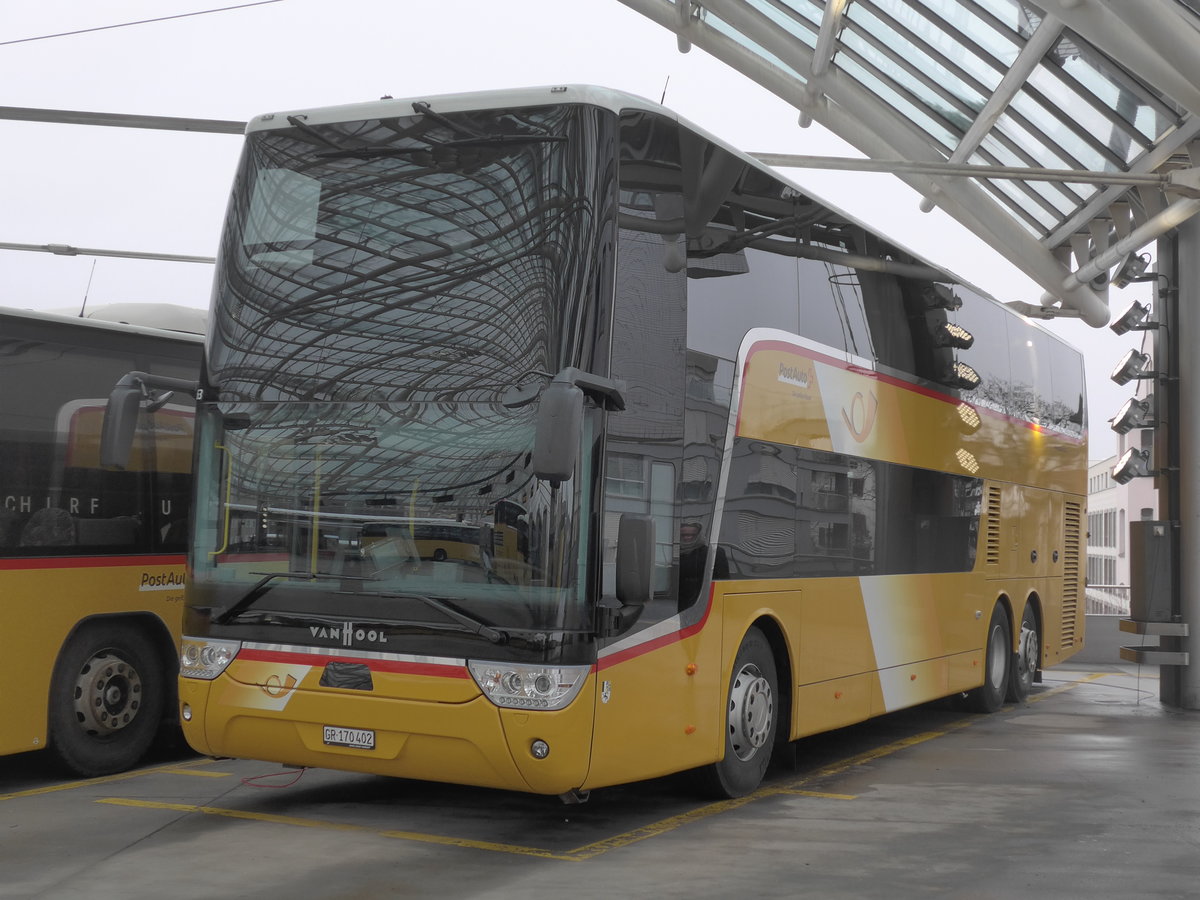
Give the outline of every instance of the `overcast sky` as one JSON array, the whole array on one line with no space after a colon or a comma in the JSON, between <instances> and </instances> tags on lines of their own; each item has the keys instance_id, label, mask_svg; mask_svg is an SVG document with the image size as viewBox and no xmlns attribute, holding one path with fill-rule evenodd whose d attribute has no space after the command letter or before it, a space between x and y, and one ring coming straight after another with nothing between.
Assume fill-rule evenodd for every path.
<instances>
[{"instance_id":1,"label":"overcast sky","mask_svg":"<svg viewBox=\"0 0 1200 900\"><path fill-rule=\"evenodd\" d=\"M207 4L199 0L48 0L0 3L0 106L243 120L260 113L376 99L381 96L413 97L490 88L589 82L667 101L666 105L743 150L826 155L859 155L819 126L800 129L795 109L699 50L680 55L673 35L614 0L282 0L247 8L37 40L28 39L231 6L238 0ZM0 184L0 241L213 256L241 138L232 136L0 121L4 168ZM1038 301L1042 289L950 218L918 211L919 198L890 175L789 170L786 174L819 196L1004 300ZM169 302L204 308L209 300L211 266L0 251L0 305L45 310L114 302ZM1115 439L1106 421L1132 392L1107 380L1116 359L1138 340L1070 322L1049 325L1085 351L1089 365L1092 459L1115 453ZM1149 299L1148 284L1111 294L1110 304L1118 315L1134 299Z\"/></svg>"}]
</instances>

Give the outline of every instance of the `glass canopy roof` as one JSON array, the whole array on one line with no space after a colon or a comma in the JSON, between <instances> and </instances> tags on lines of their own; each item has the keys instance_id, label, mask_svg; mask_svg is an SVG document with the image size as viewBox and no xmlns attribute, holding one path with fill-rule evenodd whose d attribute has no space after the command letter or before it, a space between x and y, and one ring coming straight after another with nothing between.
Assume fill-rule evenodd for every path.
<instances>
[{"instance_id":1,"label":"glass canopy roof","mask_svg":"<svg viewBox=\"0 0 1200 900\"><path fill-rule=\"evenodd\" d=\"M1045 289L1041 306L1025 304L1029 314L1079 316L1098 328L1108 322L1107 282L1123 261L1200 209L1200 98L1200 0L1143 0L1115 3L1043 0L1036 4L1014 0L621 0L678 35L681 51L697 45L798 107L802 123L816 120L876 161L875 170L893 171L925 196L924 208L939 206L992 245ZM834 160L760 154L764 161L780 166L841 168Z\"/></svg>"}]
</instances>

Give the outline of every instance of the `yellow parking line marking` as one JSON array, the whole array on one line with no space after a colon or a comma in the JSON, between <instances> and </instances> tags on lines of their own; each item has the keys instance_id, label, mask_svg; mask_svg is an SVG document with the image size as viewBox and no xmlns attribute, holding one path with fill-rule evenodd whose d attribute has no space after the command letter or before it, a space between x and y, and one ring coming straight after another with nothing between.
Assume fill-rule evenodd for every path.
<instances>
[{"instance_id":1,"label":"yellow parking line marking","mask_svg":"<svg viewBox=\"0 0 1200 900\"><path fill-rule=\"evenodd\" d=\"M313 819L224 808L121 798L102 798L95 802L121 806L202 814L269 823L355 833L368 833L383 837L426 843L461 847L553 859L569 860L573 857L538 848L441 836L414 832L378 830L366 826Z\"/></svg>"},{"instance_id":2,"label":"yellow parking line marking","mask_svg":"<svg viewBox=\"0 0 1200 900\"><path fill-rule=\"evenodd\" d=\"M1027 701L1030 704L1035 703L1056 695L1073 689L1083 684L1094 682L1106 677L1111 673L1092 673L1074 680L1039 693L1035 695L1031 694Z\"/></svg>"},{"instance_id":3,"label":"yellow parking line marking","mask_svg":"<svg viewBox=\"0 0 1200 900\"><path fill-rule=\"evenodd\" d=\"M779 793L797 796L803 796L824 799L851 800L859 799L857 795L823 792L794 789L784 789Z\"/></svg>"},{"instance_id":4,"label":"yellow parking line marking","mask_svg":"<svg viewBox=\"0 0 1200 900\"><path fill-rule=\"evenodd\" d=\"M783 784L765 786L744 797L716 802L624 833L563 852L557 852L543 848L498 843L404 831L382 831L359 825L225 808L121 798L102 798L96 802L121 806L202 814L269 823L359 833L369 833L388 838L572 862L581 862L769 797L795 795L854 799L853 795L832 794L805 790L804 786L939 737L972 724L977 719L963 719L948 725L942 730L914 735L833 763L800 778Z\"/></svg>"},{"instance_id":5,"label":"yellow parking line marking","mask_svg":"<svg viewBox=\"0 0 1200 900\"><path fill-rule=\"evenodd\" d=\"M120 782L149 775L158 774L196 766L209 765L214 760L200 759L192 763L181 764L175 763L167 765L136 770L97 778L80 780L4 794L0 794L0 801L47 794L63 791Z\"/></svg>"},{"instance_id":6,"label":"yellow parking line marking","mask_svg":"<svg viewBox=\"0 0 1200 900\"><path fill-rule=\"evenodd\" d=\"M764 786L744 797L717 802L617 835L563 852L541 848L449 837L417 832L374 829L366 826L225 808L118 798L104 798L96 801L114 805L210 815L269 823L376 835L382 837L422 843L459 847L570 862L584 861L773 796L799 796L845 800L858 799L855 795L808 790L805 786L968 727L987 718L981 715L953 721L936 730L913 735L832 763L799 778L784 783ZM1110 673L1094 673L1029 698L1029 702L1036 702L1086 683L1106 677ZM75 786L104 782L79 782ZM122 780L123 776L113 776L111 780ZM170 771L170 766L165 768L151 771Z\"/></svg>"},{"instance_id":7,"label":"yellow parking line marking","mask_svg":"<svg viewBox=\"0 0 1200 900\"><path fill-rule=\"evenodd\" d=\"M801 778L779 785L767 785L744 797L718 802L609 838L569 851L572 860L583 860L657 836L712 816L732 810L768 797L794 794L803 790L803 786L823 778L838 774L864 763L878 759L970 725L974 720L964 719L950 724L945 730L925 733L902 739L831 764Z\"/></svg>"},{"instance_id":8,"label":"yellow parking line marking","mask_svg":"<svg viewBox=\"0 0 1200 900\"><path fill-rule=\"evenodd\" d=\"M178 767L160 770L165 774L171 774L200 777L219 778L232 777L232 773L215 771L204 771Z\"/></svg>"}]
</instances>

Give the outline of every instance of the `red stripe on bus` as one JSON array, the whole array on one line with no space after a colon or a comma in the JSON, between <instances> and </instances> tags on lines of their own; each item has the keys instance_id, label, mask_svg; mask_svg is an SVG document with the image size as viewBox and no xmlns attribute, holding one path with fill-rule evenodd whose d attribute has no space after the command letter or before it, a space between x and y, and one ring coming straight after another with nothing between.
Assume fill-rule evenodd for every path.
<instances>
[{"instance_id":1,"label":"red stripe on bus","mask_svg":"<svg viewBox=\"0 0 1200 900\"><path fill-rule=\"evenodd\" d=\"M597 672L688 638L700 632L706 623L713 607L713 596L716 585L711 585L708 602L703 615L699 621L682 629L629 647L600 658L594 666Z\"/></svg>"},{"instance_id":2,"label":"red stripe on bus","mask_svg":"<svg viewBox=\"0 0 1200 900\"><path fill-rule=\"evenodd\" d=\"M466 679L470 677L466 667L448 664L424 663L391 659L379 659L334 655L325 653L298 651L282 651L255 649L242 649L237 656L238 660L308 665L312 666L325 665L331 662L356 663L364 665L373 671L422 675L436 677Z\"/></svg>"},{"instance_id":3,"label":"red stripe on bus","mask_svg":"<svg viewBox=\"0 0 1200 900\"><path fill-rule=\"evenodd\" d=\"M73 557L55 557L0 559L0 570L65 569L77 568L120 567L143 567L183 566L186 561L185 555L164 555L158 556Z\"/></svg>"}]
</instances>

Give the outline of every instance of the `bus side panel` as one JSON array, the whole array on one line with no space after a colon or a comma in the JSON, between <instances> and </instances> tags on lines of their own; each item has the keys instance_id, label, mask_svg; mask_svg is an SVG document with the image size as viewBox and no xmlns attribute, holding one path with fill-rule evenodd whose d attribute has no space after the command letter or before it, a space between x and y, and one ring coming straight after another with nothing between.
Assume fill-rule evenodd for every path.
<instances>
[{"instance_id":1,"label":"bus side panel","mask_svg":"<svg viewBox=\"0 0 1200 900\"><path fill-rule=\"evenodd\" d=\"M782 629L793 676L790 739L826 731L975 687L981 682L986 620L982 613L981 589L986 592L978 577L966 573L806 580L798 590L729 590L720 594L726 624L723 684L727 683L732 658L747 628L762 615L773 619ZM763 582L764 587L783 587L783 582Z\"/></svg>"},{"instance_id":2,"label":"bus side panel","mask_svg":"<svg viewBox=\"0 0 1200 900\"><path fill-rule=\"evenodd\" d=\"M797 686L794 692L791 738L795 739L854 724L869 718L872 713L872 702L879 686L874 673L863 673L857 675Z\"/></svg>"},{"instance_id":3,"label":"bus side panel","mask_svg":"<svg viewBox=\"0 0 1200 900\"><path fill-rule=\"evenodd\" d=\"M20 690L5 690L3 698L4 727L0 731L0 755L45 748L47 740L49 696L54 665L65 642L78 624L100 609L104 615L150 614L160 620L176 641L179 634L182 609L183 564L175 557L160 565L148 559L145 565L115 565L108 561L74 558L0 562L5 588L0 600L0 626L5 652L0 653L0 685L20 686ZM102 607L95 604L95 597L105 598Z\"/></svg>"},{"instance_id":4,"label":"bus side panel","mask_svg":"<svg viewBox=\"0 0 1200 900\"><path fill-rule=\"evenodd\" d=\"M636 635L638 643L629 646L615 645L599 662L592 760L585 787L591 788L642 780L710 763L721 755L724 737L721 716L724 690L721 634L716 609L689 632L680 632L678 619L673 617Z\"/></svg>"},{"instance_id":5,"label":"bus side panel","mask_svg":"<svg viewBox=\"0 0 1200 900\"><path fill-rule=\"evenodd\" d=\"M985 570L994 596L1007 595L1012 605L1014 647L1019 635L1021 617L1028 597L1035 596L1042 612L1042 665L1051 666L1062 662L1082 648L1084 639L1083 595L1083 498L1014 485L996 487L1003 498L997 525L988 528L984 547Z\"/></svg>"}]
</instances>

